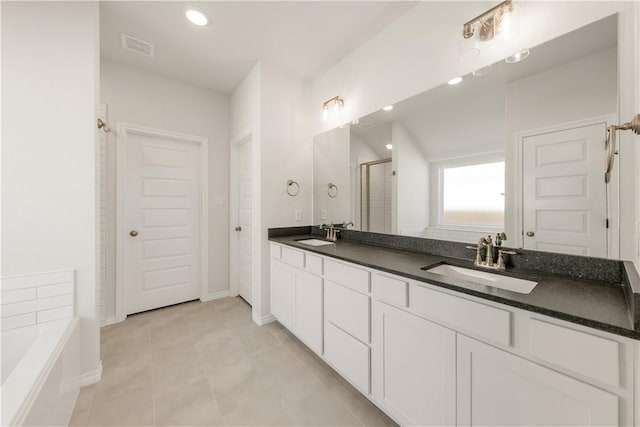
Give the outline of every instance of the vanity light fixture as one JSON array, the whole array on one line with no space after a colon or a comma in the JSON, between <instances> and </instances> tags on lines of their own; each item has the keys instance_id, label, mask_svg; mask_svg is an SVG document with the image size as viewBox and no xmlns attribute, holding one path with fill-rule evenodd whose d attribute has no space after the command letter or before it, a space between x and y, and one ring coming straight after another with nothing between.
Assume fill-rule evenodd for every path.
<instances>
[{"instance_id":1,"label":"vanity light fixture","mask_svg":"<svg viewBox=\"0 0 640 427\"><path fill-rule=\"evenodd\" d=\"M452 79L447 82L450 85L456 85L460 83L463 79L462 77L457 77Z\"/></svg>"},{"instance_id":2,"label":"vanity light fixture","mask_svg":"<svg viewBox=\"0 0 640 427\"><path fill-rule=\"evenodd\" d=\"M506 0L468 21L463 26L463 39L460 43L460 51L459 58L462 60L474 59L480 52L478 39L483 42L492 40L499 35L506 40L510 40L516 37L518 33L518 28L516 16L512 0ZM476 34L476 24L478 24L479 31Z\"/></svg>"},{"instance_id":3,"label":"vanity light fixture","mask_svg":"<svg viewBox=\"0 0 640 427\"><path fill-rule=\"evenodd\" d=\"M386 149L391 150L392 150L393 146L392 144L386 144Z\"/></svg>"},{"instance_id":4,"label":"vanity light fixture","mask_svg":"<svg viewBox=\"0 0 640 427\"><path fill-rule=\"evenodd\" d=\"M193 8L187 8L184 13L187 19L192 23L197 26L206 26L209 21L208 17L201 11Z\"/></svg>"},{"instance_id":5,"label":"vanity light fixture","mask_svg":"<svg viewBox=\"0 0 640 427\"><path fill-rule=\"evenodd\" d=\"M381 109L385 111L389 111L393 110L394 106L392 105L388 105L384 107Z\"/></svg>"},{"instance_id":6,"label":"vanity light fixture","mask_svg":"<svg viewBox=\"0 0 640 427\"><path fill-rule=\"evenodd\" d=\"M505 62L508 63L516 63L522 61L527 58L530 54L530 53L529 49L522 49L505 58Z\"/></svg>"},{"instance_id":7,"label":"vanity light fixture","mask_svg":"<svg viewBox=\"0 0 640 427\"><path fill-rule=\"evenodd\" d=\"M343 110L344 106L344 100L340 96L336 96L324 102L322 107L323 111L323 120L327 120L328 117L331 112L335 115L337 115Z\"/></svg>"}]
</instances>

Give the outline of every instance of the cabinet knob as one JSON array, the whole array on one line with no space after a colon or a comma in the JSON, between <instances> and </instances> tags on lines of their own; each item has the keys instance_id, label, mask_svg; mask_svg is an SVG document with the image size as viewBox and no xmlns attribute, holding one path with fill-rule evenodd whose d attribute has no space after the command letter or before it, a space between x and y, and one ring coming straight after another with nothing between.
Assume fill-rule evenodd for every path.
<instances>
[{"instance_id":1,"label":"cabinet knob","mask_svg":"<svg viewBox=\"0 0 640 427\"><path fill-rule=\"evenodd\" d=\"M528 237L532 237L536 235L535 234L533 231L530 231L526 232L526 234Z\"/></svg>"},{"instance_id":2,"label":"cabinet knob","mask_svg":"<svg viewBox=\"0 0 640 427\"><path fill-rule=\"evenodd\" d=\"M235 231L239 232L242 231L242 227L240 226L236 226L235 229Z\"/></svg>"},{"instance_id":3,"label":"cabinet knob","mask_svg":"<svg viewBox=\"0 0 640 427\"><path fill-rule=\"evenodd\" d=\"M138 231L134 230L132 230L129 232L130 236L135 237L138 235Z\"/></svg>"}]
</instances>

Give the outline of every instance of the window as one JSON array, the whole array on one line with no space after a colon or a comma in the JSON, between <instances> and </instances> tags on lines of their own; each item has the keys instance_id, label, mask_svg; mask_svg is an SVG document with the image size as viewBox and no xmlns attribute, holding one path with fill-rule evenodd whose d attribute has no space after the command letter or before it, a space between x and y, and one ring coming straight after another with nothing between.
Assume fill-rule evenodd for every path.
<instances>
[{"instance_id":1,"label":"window","mask_svg":"<svg viewBox=\"0 0 640 427\"><path fill-rule=\"evenodd\" d=\"M504 223L505 161L481 161L477 159L473 163L468 159L464 162L448 162L440 164L439 175L438 226L455 227L460 226L477 229L498 228L502 230Z\"/></svg>"}]
</instances>

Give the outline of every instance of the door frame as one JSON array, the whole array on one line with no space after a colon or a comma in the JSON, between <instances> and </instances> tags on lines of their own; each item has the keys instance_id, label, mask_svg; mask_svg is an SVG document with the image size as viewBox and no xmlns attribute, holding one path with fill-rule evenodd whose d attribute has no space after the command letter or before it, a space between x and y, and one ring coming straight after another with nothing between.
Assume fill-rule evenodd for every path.
<instances>
[{"instance_id":1,"label":"door frame","mask_svg":"<svg viewBox=\"0 0 640 427\"><path fill-rule=\"evenodd\" d=\"M231 139L230 162L231 167L230 180L230 252L230 296L239 296L239 290L238 258L239 252L239 235L234 229L239 216L238 186L239 182L239 150L244 144L251 143L252 169L252 263L252 293L251 297L252 301L252 307L256 306L257 298L259 293L256 292L258 280L258 261L260 247L259 244L259 215L258 202L257 198L259 194L258 181L259 176L257 172L259 170L254 129L250 128L241 132Z\"/></svg>"},{"instance_id":2,"label":"door frame","mask_svg":"<svg viewBox=\"0 0 640 427\"><path fill-rule=\"evenodd\" d=\"M514 203L516 210L515 230L517 234L517 242L519 249L524 247L524 237L522 233L524 224L524 199L523 178L522 174L524 169L523 162L523 146L524 138L543 134L600 124L604 124L605 128L610 124L618 123L618 113L609 114L556 124L549 126L527 130L516 133L515 161L513 170L514 188ZM613 169L610 182L607 186L607 216L609 220L609 228L607 232L607 258L618 259L620 251L619 194L619 170L620 161L618 157ZM604 140L603 143L602 175L604 180Z\"/></svg>"},{"instance_id":3,"label":"door frame","mask_svg":"<svg viewBox=\"0 0 640 427\"><path fill-rule=\"evenodd\" d=\"M124 226L125 210L124 194L127 163L127 152L125 148L129 134L160 137L180 142L197 144L200 150L201 170L200 178L201 182L200 231L201 237L200 241L201 253L201 287L200 300L205 301L208 294L208 138L204 137L122 122L117 122L116 127L116 271L115 304L115 314L117 322L125 320L127 316L125 312L124 271L124 250L126 227Z\"/></svg>"}]
</instances>

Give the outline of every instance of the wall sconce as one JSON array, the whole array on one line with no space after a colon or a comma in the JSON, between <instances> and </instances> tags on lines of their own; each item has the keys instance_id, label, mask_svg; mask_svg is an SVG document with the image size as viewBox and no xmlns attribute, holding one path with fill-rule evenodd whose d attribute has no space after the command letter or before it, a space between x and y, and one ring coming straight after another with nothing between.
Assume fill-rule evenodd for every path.
<instances>
[{"instance_id":1,"label":"wall sconce","mask_svg":"<svg viewBox=\"0 0 640 427\"><path fill-rule=\"evenodd\" d=\"M338 115L340 111L342 111L344 107L344 100L340 96L336 96L324 102L322 107L323 111L323 119L325 122L332 111L334 115Z\"/></svg>"},{"instance_id":2,"label":"wall sconce","mask_svg":"<svg viewBox=\"0 0 640 427\"><path fill-rule=\"evenodd\" d=\"M506 0L468 21L463 26L463 39L460 45L460 59L471 59L478 55L480 50L478 40L485 42L492 40L499 35L506 40L510 40L517 36L518 31L514 6L511 0ZM478 24L479 31L476 36L476 24Z\"/></svg>"}]
</instances>

